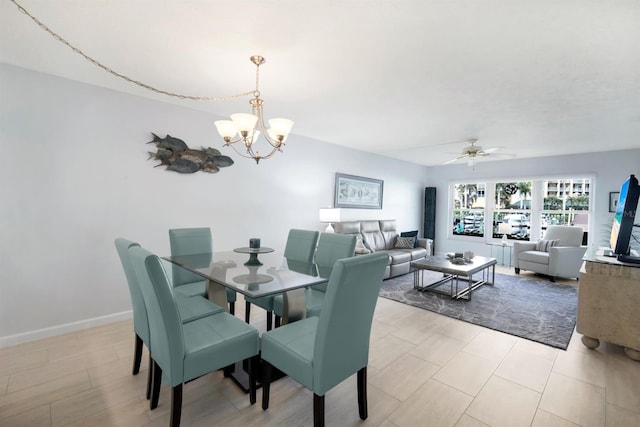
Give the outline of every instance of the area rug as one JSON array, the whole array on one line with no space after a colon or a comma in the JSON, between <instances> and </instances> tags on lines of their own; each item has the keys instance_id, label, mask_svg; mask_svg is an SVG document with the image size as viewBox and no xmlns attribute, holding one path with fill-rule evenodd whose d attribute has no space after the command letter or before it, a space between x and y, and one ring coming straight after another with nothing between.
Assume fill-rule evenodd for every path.
<instances>
[{"instance_id":1,"label":"area rug","mask_svg":"<svg viewBox=\"0 0 640 427\"><path fill-rule=\"evenodd\" d=\"M554 283L544 279L538 280L532 278L499 274L495 274L495 285L485 285L473 291L471 300L452 300L447 296L429 292L420 292L413 289L413 273L383 281L379 296L478 325L496 330L565 350L568 346L576 323L577 303L577 286ZM425 271L425 283L433 283L442 278L442 273Z\"/></svg>"}]
</instances>

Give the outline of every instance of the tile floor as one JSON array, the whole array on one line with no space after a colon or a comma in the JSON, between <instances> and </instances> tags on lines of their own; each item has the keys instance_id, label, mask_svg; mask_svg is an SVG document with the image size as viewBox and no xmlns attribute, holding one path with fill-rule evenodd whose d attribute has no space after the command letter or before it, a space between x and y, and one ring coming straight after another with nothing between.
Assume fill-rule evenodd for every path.
<instances>
[{"instance_id":1,"label":"tile floor","mask_svg":"<svg viewBox=\"0 0 640 427\"><path fill-rule=\"evenodd\" d=\"M372 329L369 371L369 418L362 423L358 417L355 377L349 379L332 390L326 397L326 419L329 426L521 426L640 426L640 363L628 359L619 347L604 343L596 350L589 350L581 344L579 334L574 334L567 352L384 299L379 299ZM151 412L144 395L147 370L146 353L140 375L130 375L133 346L131 321L124 321L60 336L0 349L0 426L168 426L170 392L165 386L162 390L159 407ZM182 422L186 426L312 426L312 394L287 377L272 384L270 409L263 412L259 404L249 406L248 397L218 371L185 385ZM252 308L252 324L264 331L264 311ZM243 302L239 300L237 317L244 318Z\"/></svg>"}]
</instances>

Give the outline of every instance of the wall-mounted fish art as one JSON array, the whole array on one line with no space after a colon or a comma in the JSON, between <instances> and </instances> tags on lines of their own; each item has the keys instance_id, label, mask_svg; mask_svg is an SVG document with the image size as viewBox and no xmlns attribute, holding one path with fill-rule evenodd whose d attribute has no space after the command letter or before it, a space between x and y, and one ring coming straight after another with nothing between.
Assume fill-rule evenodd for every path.
<instances>
[{"instance_id":1,"label":"wall-mounted fish art","mask_svg":"<svg viewBox=\"0 0 640 427\"><path fill-rule=\"evenodd\" d=\"M159 160L160 164L156 165L155 167L166 165L166 169L182 173L193 173L199 171L214 173L218 172L220 168L231 166L234 162L230 157L222 155L218 149L204 147L200 150L189 148L183 140L171 136L167 134L165 138L161 138L152 132L153 140L147 143L154 143L157 148L157 152L149 152L149 159Z\"/></svg>"}]
</instances>

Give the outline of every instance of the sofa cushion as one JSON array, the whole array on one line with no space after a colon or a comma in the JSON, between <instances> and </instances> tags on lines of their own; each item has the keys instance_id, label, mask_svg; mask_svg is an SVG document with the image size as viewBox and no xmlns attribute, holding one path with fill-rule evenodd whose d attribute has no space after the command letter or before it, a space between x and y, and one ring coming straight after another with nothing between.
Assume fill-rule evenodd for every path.
<instances>
[{"instance_id":1,"label":"sofa cushion","mask_svg":"<svg viewBox=\"0 0 640 427\"><path fill-rule=\"evenodd\" d=\"M396 220L379 220L379 228L385 243L384 249L390 249L394 248L394 247L398 233L396 226Z\"/></svg>"},{"instance_id":2,"label":"sofa cushion","mask_svg":"<svg viewBox=\"0 0 640 427\"><path fill-rule=\"evenodd\" d=\"M518 254L518 259L521 261L526 261L535 263L548 265L549 261L549 253L540 251L525 251Z\"/></svg>"},{"instance_id":3,"label":"sofa cushion","mask_svg":"<svg viewBox=\"0 0 640 427\"><path fill-rule=\"evenodd\" d=\"M374 220L372 221L360 221L360 231L363 237L365 245L373 252L376 251L387 249L385 241L382 233L379 226L379 221Z\"/></svg>"},{"instance_id":4,"label":"sofa cushion","mask_svg":"<svg viewBox=\"0 0 640 427\"><path fill-rule=\"evenodd\" d=\"M416 260L424 258L429 255L428 254L427 249L422 247L416 247L418 248L404 249L402 250L408 252L411 256L411 261Z\"/></svg>"},{"instance_id":5,"label":"sofa cushion","mask_svg":"<svg viewBox=\"0 0 640 427\"><path fill-rule=\"evenodd\" d=\"M395 243L394 248L400 248L409 249L414 247L415 242L416 238L414 237L407 237L397 236L396 239Z\"/></svg>"},{"instance_id":6,"label":"sofa cushion","mask_svg":"<svg viewBox=\"0 0 640 427\"><path fill-rule=\"evenodd\" d=\"M359 234L361 230L360 229L360 221L346 221L344 222L340 222L333 225L336 233L347 234Z\"/></svg>"},{"instance_id":7,"label":"sofa cushion","mask_svg":"<svg viewBox=\"0 0 640 427\"><path fill-rule=\"evenodd\" d=\"M404 263L408 263L412 260L410 251L402 249L391 249L386 251L391 259L391 265L399 264Z\"/></svg>"},{"instance_id":8,"label":"sofa cushion","mask_svg":"<svg viewBox=\"0 0 640 427\"><path fill-rule=\"evenodd\" d=\"M554 246L558 246L559 242L559 239L555 239L551 240L541 239L536 244L536 251L547 252L549 252L549 248L553 247Z\"/></svg>"}]
</instances>

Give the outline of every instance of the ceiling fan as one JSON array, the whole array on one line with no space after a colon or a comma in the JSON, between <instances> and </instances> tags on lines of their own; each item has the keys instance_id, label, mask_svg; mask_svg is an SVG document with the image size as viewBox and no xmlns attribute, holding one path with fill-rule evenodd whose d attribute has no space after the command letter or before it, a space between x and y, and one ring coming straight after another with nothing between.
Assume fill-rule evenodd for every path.
<instances>
[{"instance_id":1,"label":"ceiling fan","mask_svg":"<svg viewBox=\"0 0 640 427\"><path fill-rule=\"evenodd\" d=\"M473 166L479 157L483 157L488 156L503 147L494 147L483 149L481 146L475 145L477 142L477 138L466 140L470 144L463 148L462 152L459 156L444 163L441 165L446 165L461 160L466 159L469 166Z\"/></svg>"}]
</instances>

